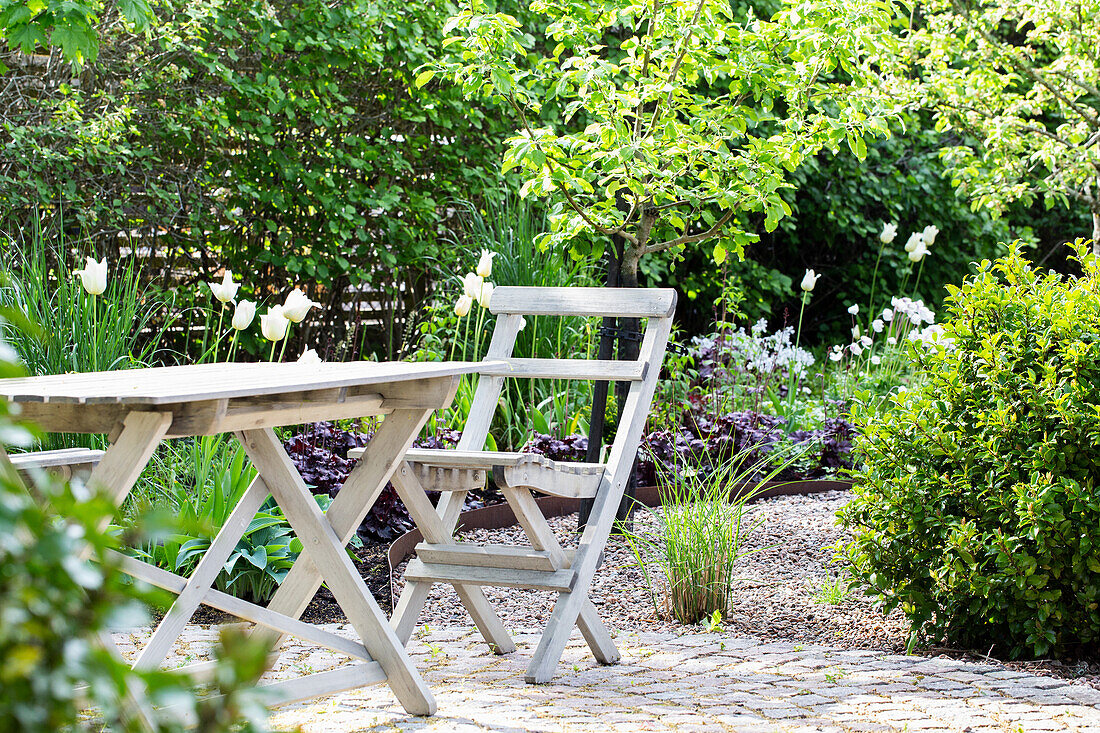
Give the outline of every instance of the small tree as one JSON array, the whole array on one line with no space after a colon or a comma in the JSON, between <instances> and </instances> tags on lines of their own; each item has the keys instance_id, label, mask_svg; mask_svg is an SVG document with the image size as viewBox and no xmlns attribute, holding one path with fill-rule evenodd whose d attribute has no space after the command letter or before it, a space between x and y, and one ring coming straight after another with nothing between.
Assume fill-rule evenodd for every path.
<instances>
[{"instance_id":1,"label":"small tree","mask_svg":"<svg viewBox=\"0 0 1100 733\"><path fill-rule=\"evenodd\" d=\"M530 9L547 17L546 54L509 14L485 12L484 0L471 0L447 25L446 47L457 45L458 53L421 72L417 83L423 85L438 72L462 85L467 96L492 95L504 101L520 128L509 141L502 169L519 169L525 178L521 193L550 199L551 229L545 244L562 243L585 233L620 240L621 285L636 286L639 263L645 255L717 240L712 254L720 262L757 238L750 215L761 211L768 232L791 210L779 194L789 174L809 156L846 142L857 156L865 154L865 133L887 133L884 118L870 84L877 58L895 48L887 6L867 0L790 1L770 21L727 0L535 0Z\"/></svg>"},{"instance_id":2,"label":"small tree","mask_svg":"<svg viewBox=\"0 0 1100 733\"><path fill-rule=\"evenodd\" d=\"M901 85L917 92L920 102L935 109L940 129L959 128L981 141L980 146L955 145L943 151L959 190L970 198L975 208L986 207L997 213L1013 200L1031 201L1041 195L1048 205L1084 205L1092 214L1094 251L1100 252L1100 53L1100 0L1031 0L1022 3L1005 0L935 0L919 4L908 35L915 85L907 78Z\"/></svg>"}]
</instances>

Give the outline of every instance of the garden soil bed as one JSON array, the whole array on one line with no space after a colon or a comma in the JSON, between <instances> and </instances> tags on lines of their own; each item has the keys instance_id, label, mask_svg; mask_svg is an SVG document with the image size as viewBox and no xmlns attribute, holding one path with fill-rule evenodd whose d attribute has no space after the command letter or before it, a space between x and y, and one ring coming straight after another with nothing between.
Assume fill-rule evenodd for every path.
<instances>
[{"instance_id":1,"label":"garden soil bed","mask_svg":"<svg viewBox=\"0 0 1100 733\"><path fill-rule=\"evenodd\" d=\"M772 640L821 644L836 647L903 653L908 635L905 619L898 610L884 616L870 599L854 594L830 597L827 588L839 575L834 549L847 535L836 523L835 512L852 498L848 490L768 498L750 505L749 512L765 521L747 538L746 549L753 552L742 558L728 618L723 623L724 632ZM650 590L626 539L613 535L592 588L592 600L613 629L690 632L704 629L703 625L685 626L668 618ZM549 617L555 593L486 587L486 593L509 629L539 630ZM356 550L356 564L384 611L393 610L386 545L377 545ZM417 623L434 628L471 625L452 587L436 584ZM1100 661L1067 662L1045 661L1004 663L1011 669L1086 681L1100 689ZM328 591L322 587L302 618L311 622L344 622L343 616ZM474 542L523 543L522 531L515 526L462 532L460 538ZM564 547L576 547L576 513L548 520ZM653 510L642 510L635 515L634 532L641 535L651 534L659 524ZM917 653L986 660L983 654L928 648ZM223 620L224 615L204 609L197 613L192 622L207 623ZM402 590L405 562L395 569L392 586L397 595Z\"/></svg>"}]
</instances>

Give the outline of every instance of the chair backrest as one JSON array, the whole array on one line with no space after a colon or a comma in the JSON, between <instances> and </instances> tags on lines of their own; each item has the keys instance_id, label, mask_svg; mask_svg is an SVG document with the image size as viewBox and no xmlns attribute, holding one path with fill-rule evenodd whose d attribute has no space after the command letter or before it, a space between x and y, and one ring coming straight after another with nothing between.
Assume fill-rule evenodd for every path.
<instances>
[{"instance_id":1,"label":"chair backrest","mask_svg":"<svg viewBox=\"0 0 1100 733\"><path fill-rule=\"evenodd\" d=\"M506 378L563 379L594 381L630 381L630 387L622 412L622 419L608 459L609 466L628 450L631 458L636 450L660 372L661 364L670 333L677 295L673 289L553 287L517 287L501 286L494 290L488 310L498 317L485 359L505 363L504 367L482 370L458 450L479 451L484 444ZM637 361L574 359L513 358L514 346L525 316L606 317L647 319Z\"/></svg>"}]
</instances>

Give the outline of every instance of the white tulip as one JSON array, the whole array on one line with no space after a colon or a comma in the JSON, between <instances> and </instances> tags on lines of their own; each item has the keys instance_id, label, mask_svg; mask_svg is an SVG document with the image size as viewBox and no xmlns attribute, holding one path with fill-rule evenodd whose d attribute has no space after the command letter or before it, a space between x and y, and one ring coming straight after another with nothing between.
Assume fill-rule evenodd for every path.
<instances>
[{"instance_id":1,"label":"white tulip","mask_svg":"<svg viewBox=\"0 0 1100 733\"><path fill-rule=\"evenodd\" d=\"M489 282L484 282L481 290L477 298L479 304L484 308L488 308L489 306L494 287L493 283Z\"/></svg>"},{"instance_id":2,"label":"white tulip","mask_svg":"<svg viewBox=\"0 0 1100 733\"><path fill-rule=\"evenodd\" d=\"M84 270L77 270L73 273L79 276L83 287L87 293L93 296L97 296L101 294L106 290L107 284L107 266L105 256L101 261L97 262L91 257L87 257Z\"/></svg>"},{"instance_id":3,"label":"white tulip","mask_svg":"<svg viewBox=\"0 0 1100 733\"><path fill-rule=\"evenodd\" d=\"M282 308L283 315L290 321L294 323L299 323L304 320L308 312L313 307L321 305L313 301L299 288L296 288L288 294Z\"/></svg>"},{"instance_id":4,"label":"white tulip","mask_svg":"<svg viewBox=\"0 0 1100 733\"><path fill-rule=\"evenodd\" d=\"M852 304L847 310L848 313L854 316L858 314L859 310L858 304Z\"/></svg>"},{"instance_id":5,"label":"white tulip","mask_svg":"<svg viewBox=\"0 0 1100 733\"><path fill-rule=\"evenodd\" d=\"M801 282L801 289L805 292L812 292L820 275L817 275L813 269L807 269Z\"/></svg>"},{"instance_id":6,"label":"white tulip","mask_svg":"<svg viewBox=\"0 0 1100 733\"><path fill-rule=\"evenodd\" d=\"M922 238L925 245L929 247L933 245L939 231L937 227L933 225L927 225L922 232Z\"/></svg>"},{"instance_id":7,"label":"white tulip","mask_svg":"<svg viewBox=\"0 0 1100 733\"><path fill-rule=\"evenodd\" d=\"M916 263L920 262L929 252L922 240L919 246L908 253L908 257L911 262Z\"/></svg>"},{"instance_id":8,"label":"white tulip","mask_svg":"<svg viewBox=\"0 0 1100 733\"><path fill-rule=\"evenodd\" d=\"M924 242L922 232L916 232L910 236L904 248L907 253L911 253L920 245Z\"/></svg>"},{"instance_id":9,"label":"white tulip","mask_svg":"<svg viewBox=\"0 0 1100 733\"><path fill-rule=\"evenodd\" d=\"M309 364L319 364L323 362L315 350L311 348L303 352L301 356L297 360L298 363Z\"/></svg>"},{"instance_id":10,"label":"white tulip","mask_svg":"<svg viewBox=\"0 0 1100 733\"><path fill-rule=\"evenodd\" d=\"M269 309L267 314L260 317L260 326L262 334L265 338L271 341L276 342L283 339L286 335L290 321L285 317L283 306L274 306Z\"/></svg>"},{"instance_id":11,"label":"white tulip","mask_svg":"<svg viewBox=\"0 0 1100 733\"><path fill-rule=\"evenodd\" d=\"M491 275L492 265L492 261L496 254L487 250L482 250L481 253L480 259L475 271L477 275L483 278L487 278Z\"/></svg>"},{"instance_id":12,"label":"white tulip","mask_svg":"<svg viewBox=\"0 0 1100 733\"><path fill-rule=\"evenodd\" d=\"M212 294L218 301L224 304L229 302L234 299L241 284L233 282L231 271L226 270L221 283L212 282L208 284Z\"/></svg>"},{"instance_id":13,"label":"white tulip","mask_svg":"<svg viewBox=\"0 0 1100 733\"><path fill-rule=\"evenodd\" d=\"M461 318L468 314L472 306L474 301L469 295L463 294L456 302L454 308L455 315Z\"/></svg>"},{"instance_id":14,"label":"white tulip","mask_svg":"<svg viewBox=\"0 0 1100 733\"><path fill-rule=\"evenodd\" d=\"M249 327L253 320L257 309L256 303L246 300L242 300L236 305L231 323L232 327L239 331L244 330Z\"/></svg>"},{"instance_id":15,"label":"white tulip","mask_svg":"<svg viewBox=\"0 0 1100 733\"><path fill-rule=\"evenodd\" d=\"M463 293L473 299L477 299L481 292L484 280L481 276L475 273L468 273L463 279Z\"/></svg>"},{"instance_id":16,"label":"white tulip","mask_svg":"<svg viewBox=\"0 0 1100 733\"><path fill-rule=\"evenodd\" d=\"M881 242L888 244L892 242L896 237L898 226L896 223L886 223L884 226L882 231L879 236Z\"/></svg>"}]
</instances>

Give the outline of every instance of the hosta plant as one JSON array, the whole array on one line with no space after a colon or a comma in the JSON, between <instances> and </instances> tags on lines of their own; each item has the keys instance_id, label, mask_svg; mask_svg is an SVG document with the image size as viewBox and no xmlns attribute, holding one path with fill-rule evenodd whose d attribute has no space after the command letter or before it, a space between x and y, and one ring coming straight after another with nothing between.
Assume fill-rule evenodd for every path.
<instances>
[{"instance_id":1,"label":"hosta plant","mask_svg":"<svg viewBox=\"0 0 1100 733\"><path fill-rule=\"evenodd\" d=\"M915 387L891 396L891 408L879 416L865 406L852 412L858 428L856 498L841 513L842 522L855 534L845 553L851 571L868 594L877 595L888 609L901 606L911 622L914 639L966 646L1013 657L1095 653L1100 646L1100 423L1100 274L1096 258L1080 240L1074 247L1083 274L1070 278L1030 266L1017 248L1000 261L979 263L976 274L959 287L950 287L942 338L908 346L923 375Z\"/></svg>"}]
</instances>

